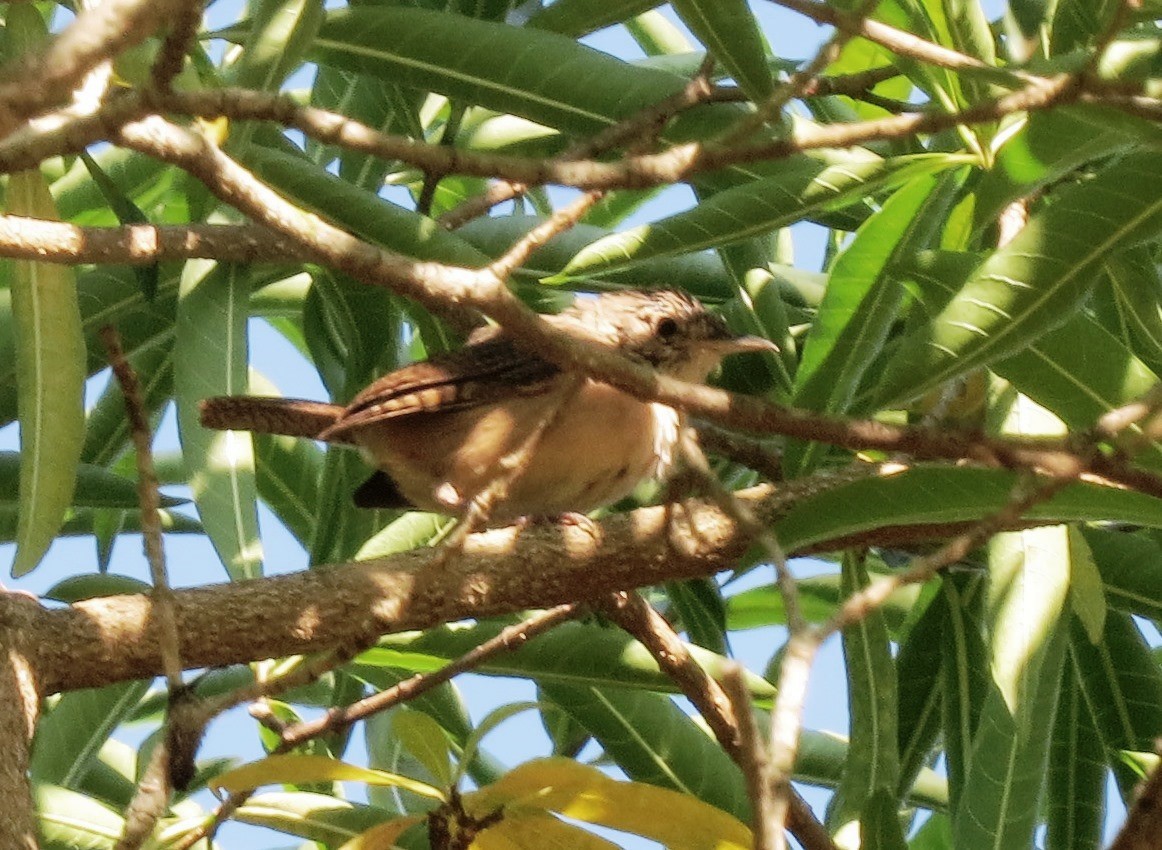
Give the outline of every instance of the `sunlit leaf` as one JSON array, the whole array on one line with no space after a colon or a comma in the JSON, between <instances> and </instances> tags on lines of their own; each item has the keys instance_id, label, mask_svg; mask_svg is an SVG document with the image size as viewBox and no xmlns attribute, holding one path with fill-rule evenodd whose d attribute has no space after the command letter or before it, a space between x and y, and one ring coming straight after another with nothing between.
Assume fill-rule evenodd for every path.
<instances>
[{"instance_id":1,"label":"sunlit leaf","mask_svg":"<svg viewBox=\"0 0 1162 850\"><path fill-rule=\"evenodd\" d=\"M270 756L219 775L212 783L213 787L230 792L250 789L270 784L301 784L325 781L348 781L401 787L413 792L439 800L444 799L444 793L439 789L411 779L384 771L368 769L322 756L289 754Z\"/></svg>"},{"instance_id":2,"label":"sunlit leaf","mask_svg":"<svg viewBox=\"0 0 1162 850\"><path fill-rule=\"evenodd\" d=\"M1056 192L1054 202L1032 216L1024 229L1006 246L990 255L970 277L963 288L932 322L910 333L902 342L883 379L877 395L889 406L915 396L971 369L1011 354L1070 317L1092 286L1097 268L1106 255L1153 235L1162 221L1162 170L1157 153L1132 154L1086 182Z\"/></svg>"},{"instance_id":3,"label":"sunlit leaf","mask_svg":"<svg viewBox=\"0 0 1162 850\"><path fill-rule=\"evenodd\" d=\"M677 850L700 848L749 848L751 844L750 830L740 821L720 810L688 795L636 782L626 783L612 780L595 768L566 759L551 758L531 761L515 768L497 782L464 798L470 812L486 813L501 805L531 806L559 813L573 819L601 825L651 838ZM658 818L658 812L666 812L665 818Z\"/></svg>"}]
</instances>

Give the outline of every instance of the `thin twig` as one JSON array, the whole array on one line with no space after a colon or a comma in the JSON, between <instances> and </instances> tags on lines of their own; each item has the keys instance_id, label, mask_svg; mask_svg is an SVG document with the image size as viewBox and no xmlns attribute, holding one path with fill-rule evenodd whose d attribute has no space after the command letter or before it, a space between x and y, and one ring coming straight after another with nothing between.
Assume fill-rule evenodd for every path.
<instances>
[{"instance_id":1,"label":"thin twig","mask_svg":"<svg viewBox=\"0 0 1162 850\"><path fill-rule=\"evenodd\" d=\"M907 32L859 15L842 11L827 3L816 0L770 0L775 4L798 12L820 24L827 24L877 43L895 53L913 58L926 63L954 70L984 69L989 67L979 59L927 41ZM1030 75L1016 71L1008 71L1014 78L1028 81Z\"/></svg>"},{"instance_id":2,"label":"thin twig","mask_svg":"<svg viewBox=\"0 0 1162 850\"><path fill-rule=\"evenodd\" d=\"M154 87L158 92L168 92L171 88L173 81L182 70L186 55L195 40L202 18L202 0L178 0L174 4L174 16L169 31L165 37L151 69L151 80Z\"/></svg>"},{"instance_id":3,"label":"thin twig","mask_svg":"<svg viewBox=\"0 0 1162 850\"><path fill-rule=\"evenodd\" d=\"M285 727L274 753L284 753L309 740L331 733L340 731L361 720L413 699L449 681L457 675L475 668L502 653L515 650L531 639L578 615L581 607L573 602L540 612L519 623L507 627L499 633L438 670L425 674L417 674L385 690L346 706L332 708L321 717ZM173 845L174 850L186 850L212 833L252 795L251 791L233 793L221 803L210 821L189 832Z\"/></svg>"},{"instance_id":4,"label":"thin twig","mask_svg":"<svg viewBox=\"0 0 1162 850\"><path fill-rule=\"evenodd\" d=\"M678 686L700 713L724 750L745 771L744 761L750 757L744 747L737 702L694 660L685 644L665 620L638 594L632 592L613 594L602 610L648 649L659 666ZM809 805L791 788L788 801L790 813L786 820L786 826L806 850L836 850L826 829L815 817Z\"/></svg>"},{"instance_id":5,"label":"thin twig","mask_svg":"<svg viewBox=\"0 0 1162 850\"><path fill-rule=\"evenodd\" d=\"M735 126L717 142L728 147L740 143L781 112L788 102L801 96L813 87L824 70L837 59L844 46L857 34L852 28L837 28L830 38L826 40L809 62L790 76L767 100L760 104L754 113L737 122ZM879 0L864 0L860 8L852 13L854 18L863 20L871 14Z\"/></svg>"},{"instance_id":6,"label":"thin twig","mask_svg":"<svg viewBox=\"0 0 1162 850\"><path fill-rule=\"evenodd\" d=\"M712 100L720 90L709 84L708 73L700 72L677 93L648 108L642 110L588 139L570 146L553 161L564 162L590 159L640 136L654 137L668 121L682 112ZM524 194L530 188L527 182L505 181L491 187L481 196L466 201L440 218L440 224L449 229L455 229L483 214L496 205Z\"/></svg>"},{"instance_id":7,"label":"thin twig","mask_svg":"<svg viewBox=\"0 0 1162 850\"><path fill-rule=\"evenodd\" d=\"M738 734L738 755L736 759L745 778L753 810L752 823L755 850L771 850L776 843L772 833L775 827L773 798L771 793L769 760L765 744L760 737L754 719L751 698L746 686L743 667L736 663L730 663L723 669L721 686L732 706Z\"/></svg>"},{"instance_id":8,"label":"thin twig","mask_svg":"<svg viewBox=\"0 0 1162 850\"><path fill-rule=\"evenodd\" d=\"M762 547L775 570L777 584L782 595L789 629L794 633L801 631L806 627L807 622L803 616L796 583L787 561L786 553L772 532L761 524L751 511L728 490L721 483L710 468L707 460L690 429L682 428L680 432L680 449L684 462L699 478L716 504L736 522L743 531Z\"/></svg>"},{"instance_id":9,"label":"thin twig","mask_svg":"<svg viewBox=\"0 0 1162 850\"><path fill-rule=\"evenodd\" d=\"M126 359L118 332L111 325L101 328L101 335L113 372L121 387L135 453L144 550L148 563L153 587L151 592L156 608L164 673L171 692L183 687L180 651L180 638L174 608L174 599L168 576L161 529L159 484L153 464L151 430L145 410L136 373Z\"/></svg>"},{"instance_id":10,"label":"thin twig","mask_svg":"<svg viewBox=\"0 0 1162 850\"><path fill-rule=\"evenodd\" d=\"M180 723L173 715L173 700L180 700L184 692L179 634L173 592L169 582L161 530L159 485L153 463L151 430L145 410L136 373L126 359L118 332L111 326L104 326L100 332L113 373L120 384L135 453L143 544L152 580L151 594L157 619L160 655L171 699L171 711L166 720L167 739L155 749L125 814L124 827L116 846L118 850L136 850L145 843L168 803L175 776L185 778L191 773L196 743L190 748L179 748L176 744L184 738L174 732Z\"/></svg>"},{"instance_id":11,"label":"thin twig","mask_svg":"<svg viewBox=\"0 0 1162 850\"><path fill-rule=\"evenodd\" d=\"M5 69L0 88L0 134L6 135L14 130L22 120L42 110L63 103L80 84L81 80L100 64L111 60L125 50L145 39L168 13L173 0L105 0L81 10L74 21L50 42L47 49L33 57L26 57Z\"/></svg>"}]
</instances>

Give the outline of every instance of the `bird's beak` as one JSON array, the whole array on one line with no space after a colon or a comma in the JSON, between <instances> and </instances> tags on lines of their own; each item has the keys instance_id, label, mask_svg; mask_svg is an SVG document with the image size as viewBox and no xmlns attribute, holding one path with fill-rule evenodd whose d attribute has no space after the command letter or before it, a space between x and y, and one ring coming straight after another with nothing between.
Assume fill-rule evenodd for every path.
<instances>
[{"instance_id":1,"label":"bird's beak","mask_svg":"<svg viewBox=\"0 0 1162 850\"><path fill-rule=\"evenodd\" d=\"M738 353L755 352L763 352L776 353L780 351L779 347L772 341L758 336L750 335L728 339L713 341L714 350L722 357Z\"/></svg>"}]
</instances>

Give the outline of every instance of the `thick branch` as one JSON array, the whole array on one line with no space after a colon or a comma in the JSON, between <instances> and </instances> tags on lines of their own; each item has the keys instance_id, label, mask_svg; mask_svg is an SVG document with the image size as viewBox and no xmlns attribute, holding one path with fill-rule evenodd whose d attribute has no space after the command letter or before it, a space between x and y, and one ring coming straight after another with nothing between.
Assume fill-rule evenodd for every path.
<instances>
[{"instance_id":1,"label":"thick branch","mask_svg":"<svg viewBox=\"0 0 1162 850\"><path fill-rule=\"evenodd\" d=\"M492 530L469 536L456 560L434 567L432 550L423 549L381 559L240 583L176 590L175 599L183 665L194 668L226 665L362 643L375 635L425 628L460 619L492 616L602 597L614 591L709 575L735 566L752 538L721 510L693 501L612 516L599 525L540 525ZM45 693L155 676L161 671L155 615L149 598L141 594L88 599L64 609L39 609L28 628L28 645L38 648L35 662ZM779 488L759 487L738 494L764 524L770 524L797 502L850 480L840 477L803 479ZM891 544L891 536L880 542L870 530L865 545Z\"/></svg>"},{"instance_id":2,"label":"thick branch","mask_svg":"<svg viewBox=\"0 0 1162 850\"><path fill-rule=\"evenodd\" d=\"M220 666L356 643L371 635L424 628L469 617L484 617L599 597L620 589L709 574L733 566L745 547L746 537L718 510L694 502L676 513L669 507L644 509L608 520L594 538L592 526L539 526L493 530L469 536L459 557L432 570L433 551L422 549L384 559L247 582L175 591L183 663L192 667ZM41 611L33 625L32 645L39 647L38 665L46 692L89 687L155 675L160 669L156 623L150 598L142 594L84 600L66 609ZM766 487L748 492L768 517L787 507L792 495L773 496Z\"/></svg>"},{"instance_id":3,"label":"thick branch","mask_svg":"<svg viewBox=\"0 0 1162 850\"><path fill-rule=\"evenodd\" d=\"M159 225L137 224L115 227L84 227L62 222L0 214L0 256L16 259L33 259L40 262L142 265L170 260L209 258L238 263L303 261L310 255L289 240L262 226L249 224L229 225L194 224L188 225Z\"/></svg>"},{"instance_id":4,"label":"thick branch","mask_svg":"<svg viewBox=\"0 0 1162 850\"><path fill-rule=\"evenodd\" d=\"M33 850L37 847L34 810L28 782L31 742L38 715L40 699L34 665L29 656L29 646L36 646L35 630L38 610L34 602L22 594L0 591L0 687L0 777L0 799L4 800L4 812L0 820L0 847L18 850Z\"/></svg>"},{"instance_id":5,"label":"thick branch","mask_svg":"<svg viewBox=\"0 0 1162 850\"><path fill-rule=\"evenodd\" d=\"M145 39L169 12L171 3L160 0L105 0L82 9L75 20L49 44L48 48L34 58L26 58L4 69L4 79L0 83L0 109L7 120L5 130L10 132L20 119L62 102L79 84L83 76L102 62L110 60L124 50Z\"/></svg>"}]
</instances>

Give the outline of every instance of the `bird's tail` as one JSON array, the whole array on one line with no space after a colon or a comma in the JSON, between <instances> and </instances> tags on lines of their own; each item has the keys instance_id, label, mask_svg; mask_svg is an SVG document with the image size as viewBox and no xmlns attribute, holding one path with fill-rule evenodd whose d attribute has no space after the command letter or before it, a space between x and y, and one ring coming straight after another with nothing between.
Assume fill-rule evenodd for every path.
<instances>
[{"instance_id":1,"label":"bird's tail","mask_svg":"<svg viewBox=\"0 0 1162 850\"><path fill-rule=\"evenodd\" d=\"M247 396L221 396L205 399L199 403L200 419L203 426L217 430L242 430L314 439L338 420L345 408L334 404L299 399Z\"/></svg>"}]
</instances>

